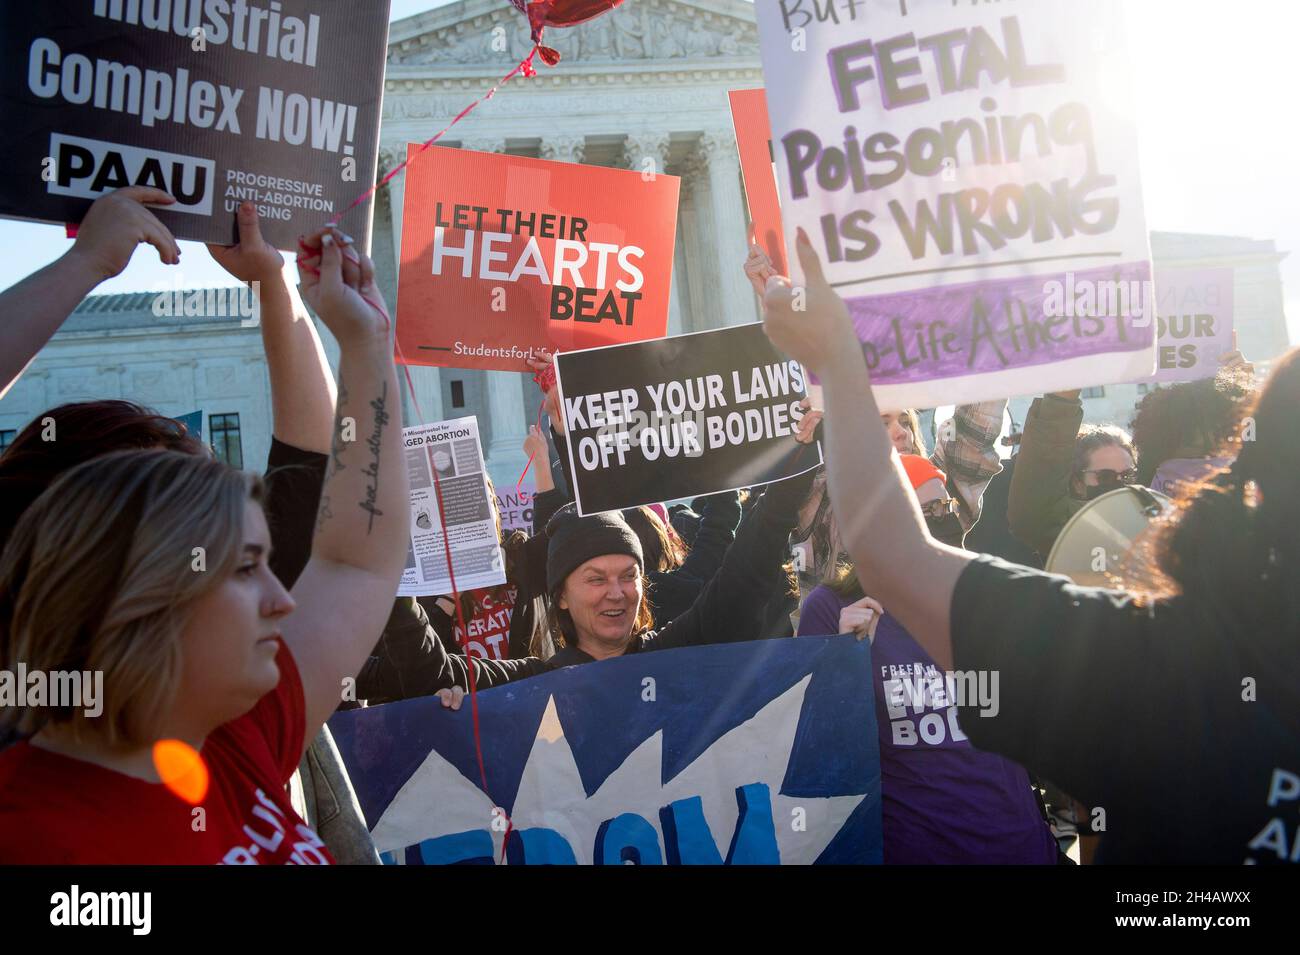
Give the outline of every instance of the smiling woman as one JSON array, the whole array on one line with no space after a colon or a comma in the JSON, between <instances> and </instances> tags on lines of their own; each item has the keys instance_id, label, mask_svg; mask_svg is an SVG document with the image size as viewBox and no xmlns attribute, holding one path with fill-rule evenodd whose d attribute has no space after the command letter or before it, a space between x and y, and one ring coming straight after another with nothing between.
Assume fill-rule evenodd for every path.
<instances>
[{"instance_id":1,"label":"smiling woman","mask_svg":"<svg viewBox=\"0 0 1300 955\"><path fill-rule=\"evenodd\" d=\"M549 539L547 563L548 621L552 637L562 649L544 664L552 669L633 653L693 645L765 638L765 617L773 597L785 593L788 582L783 564L788 558L789 535L797 523L799 505L806 497L816 472L812 471L768 486L759 501L741 523L716 572L689 607L656 631L649 601L642 544L620 512L607 512L580 517L572 503L557 511L546 528ZM500 673L501 682L529 676L532 672Z\"/></svg>"},{"instance_id":2,"label":"smiling woman","mask_svg":"<svg viewBox=\"0 0 1300 955\"><path fill-rule=\"evenodd\" d=\"M551 626L567 647L574 647L594 659L603 659L625 653L635 633L647 631L653 622L645 596L644 559L639 539L620 513L612 512L580 517L569 507L557 513L547 528L550 540L547 569Z\"/></svg>"}]
</instances>

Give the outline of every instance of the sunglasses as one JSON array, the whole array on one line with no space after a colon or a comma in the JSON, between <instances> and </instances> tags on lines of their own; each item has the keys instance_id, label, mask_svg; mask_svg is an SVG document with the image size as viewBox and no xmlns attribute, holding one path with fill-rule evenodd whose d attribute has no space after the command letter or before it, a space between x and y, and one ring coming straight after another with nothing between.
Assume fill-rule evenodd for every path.
<instances>
[{"instance_id":1,"label":"sunglasses","mask_svg":"<svg viewBox=\"0 0 1300 955\"><path fill-rule=\"evenodd\" d=\"M1103 485L1114 484L1130 485L1136 482L1137 474L1136 467L1121 471L1117 471L1113 469L1101 468L1103 469L1086 469L1081 473L1097 475L1098 483Z\"/></svg>"}]
</instances>

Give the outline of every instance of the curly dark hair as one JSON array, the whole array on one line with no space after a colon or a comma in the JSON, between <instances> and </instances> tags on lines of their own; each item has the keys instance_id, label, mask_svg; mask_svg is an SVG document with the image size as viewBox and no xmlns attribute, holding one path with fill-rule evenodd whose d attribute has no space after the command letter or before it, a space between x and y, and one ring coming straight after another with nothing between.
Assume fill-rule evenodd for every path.
<instances>
[{"instance_id":1,"label":"curly dark hair","mask_svg":"<svg viewBox=\"0 0 1300 955\"><path fill-rule=\"evenodd\" d=\"M1300 631L1300 494L1296 494L1300 473L1300 431L1295 410L1300 408L1300 349L1293 349L1279 361L1257 400L1241 409L1242 436L1230 435L1214 452L1237 455L1234 465L1182 490L1170 511L1131 556L1137 569L1125 583L1149 600L1183 594L1219 619L1273 633L1286 628Z\"/></svg>"},{"instance_id":2,"label":"curly dark hair","mask_svg":"<svg viewBox=\"0 0 1300 955\"><path fill-rule=\"evenodd\" d=\"M1160 465L1173 458L1210 456L1235 434L1249 400L1255 393L1253 381L1246 372L1225 371L1213 378L1158 387L1146 394L1138 405L1131 427L1134 443L1138 451L1138 483L1149 486Z\"/></svg>"}]
</instances>

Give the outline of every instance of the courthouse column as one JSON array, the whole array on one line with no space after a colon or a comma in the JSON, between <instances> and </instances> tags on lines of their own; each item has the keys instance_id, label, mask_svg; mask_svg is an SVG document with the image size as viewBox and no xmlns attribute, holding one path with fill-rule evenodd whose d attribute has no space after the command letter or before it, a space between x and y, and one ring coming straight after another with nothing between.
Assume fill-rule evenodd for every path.
<instances>
[{"instance_id":1,"label":"courthouse column","mask_svg":"<svg viewBox=\"0 0 1300 955\"><path fill-rule=\"evenodd\" d=\"M522 447L526 432L523 387L530 383L524 374L512 372L490 371L484 373L487 389L489 414L492 422L492 439L486 450L488 467L498 488L513 487L528 461Z\"/></svg>"},{"instance_id":2,"label":"courthouse column","mask_svg":"<svg viewBox=\"0 0 1300 955\"><path fill-rule=\"evenodd\" d=\"M585 154L586 140L586 135L558 134L544 139L539 146L539 157L546 160L576 163L583 163Z\"/></svg>"},{"instance_id":3,"label":"courthouse column","mask_svg":"<svg viewBox=\"0 0 1300 955\"><path fill-rule=\"evenodd\" d=\"M392 179L384 186L382 191L387 193L389 207L395 266L400 260L403 208L404 200L405 174L400 174ZM381 149L378 175L380 179L406 159L406 149L404 145L385 146Z\"/></svg>"},{"instance_id":4,"label":"courthouse column","mask_svg":"<svg viewBox=\"0 0 1300 955\"><path fill-rule=\"evenodd\" d=\"M671 143L669 134L652 134L630 134L625 143L626 168L645 177L651 174L656 176L666 174ZM679 193L676 225L674 235L674 266L670 289L667 331L669 335L680 335L683 330L682 301L680 291L680 274L684 266L683 257L677 254L680 249L680 208L682 200Z\"/></svg>"},{"instance_id":5,"label":"courthouse column","mask_svg":"<svg viewBox=\"0 0 1300 955\"><path fill-rule=\"evenodd\" d=\"M421 365L409 365L410 379L409 385L402 369L398 368L398 386L402 395L404 419L407 426L441 420L443 416L440 369ZM400 174L388 182L381 191L388 204L393 251L393 287L386 299L395 320L398 301L398 279L400 268L405 178L405 174ZM404 143L381 149L379 177L384 175L406 159L406 148Z\"/></svg>"},{"instance_id":6,"label":"courthouse column","mask_svg":"<svg viewBox=\"0 0 1300 955\"><path fill-rule=\"evenodd\" d=\"M711 211L712 239L720 265L720 280L718 288L721 310L718 323L728 325L743 324L759 320L755 294L743 271L743 263L747 253L747 242L743 195L741 189L738 151L734 136L727 132L705 134L700 141L701 151L706 161Z\"/></svg>"},{"instance_id":7,"label":"courthouse column","mask_svg":"<svg viewBox=\"0 0 1300 955\"><path fill-rule=\"evenodd\" d=\"M488 414L491 426L491 439L485 450L487 466L498 488L513 487L528 460L521 447L527 430L523 391L527 378L519 372L488 371L482 373L488 401ZM504 139L497 137L475 137L462 141L462 148L483 152L503 153L506 147Z\"/></svg>"},{"instance_id":8,"label":"courthouse column","mask_svg":"<svg viewBox=\"0 0 1300 955\"><path fill-rule=\"evenodd\" d=\"M682 315L684 331L700 331L719 327L724 323L720 315L721 299L718 293L719 262L714 244L714 231L712 225L712 206L706 171L698 150L694 150L683 165L679 215L681 222L681 240L687 265L683 284L689 309Z\"/></svg>"}]
</instances>

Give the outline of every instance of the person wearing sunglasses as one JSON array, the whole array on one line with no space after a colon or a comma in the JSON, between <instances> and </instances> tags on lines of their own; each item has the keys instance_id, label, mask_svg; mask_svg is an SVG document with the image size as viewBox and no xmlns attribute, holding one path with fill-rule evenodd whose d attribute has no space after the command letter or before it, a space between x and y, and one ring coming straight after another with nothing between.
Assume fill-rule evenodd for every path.
<instances>
[{"instance_id":1,"label":"person wearing sunglasses","mask_svg":"<svg viewBox=\"0 0 1300 955\"><path fill-rule=\"evenodd\" d=\"M1112 490L1136 483L1138 471L1135 467L1126 470L1118 471L1112 468L1095 468L1085 469L1082 473L1086 482L1091 475L1095 482L1084 485L1088 500Z\"/></svg>"},{"instance_id":2,"label":"person wearing sunglasses","mask_svg":"<svg viewBox=\"0 0 1300 955\"><path fill-rule=\"evenodd\" d=\"M1034 400L1027 415L1009 491L1007 513L1012 534L1045 558L1065 524L1084 504L1102 494L1136 482L1138 454L1128 433L1114 425L1082 425L1083 407L1078 390L1049 394Z\"/></svg>"}]
</instances>

